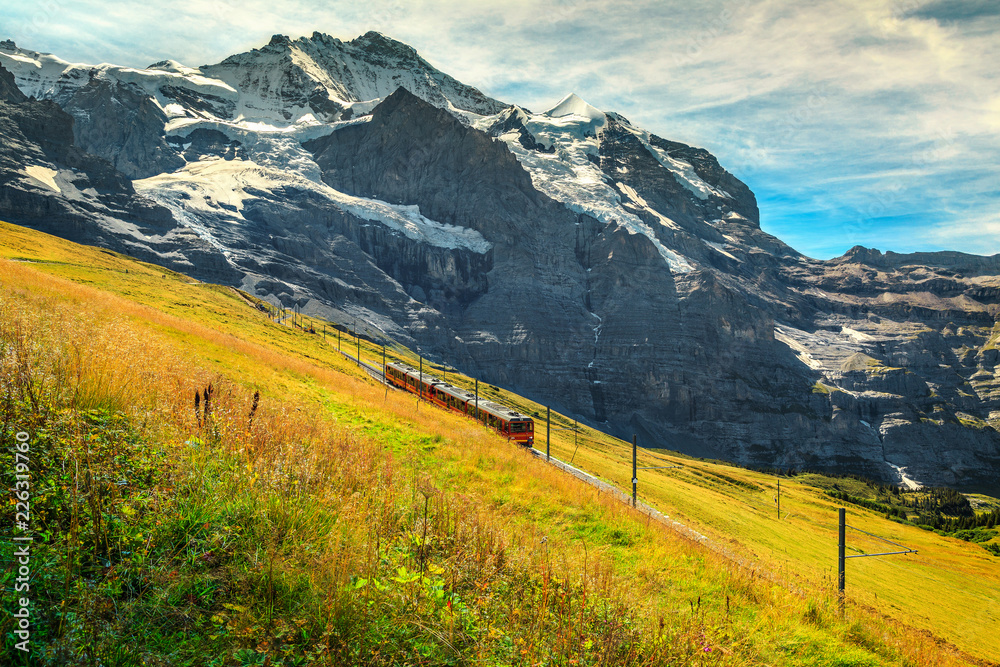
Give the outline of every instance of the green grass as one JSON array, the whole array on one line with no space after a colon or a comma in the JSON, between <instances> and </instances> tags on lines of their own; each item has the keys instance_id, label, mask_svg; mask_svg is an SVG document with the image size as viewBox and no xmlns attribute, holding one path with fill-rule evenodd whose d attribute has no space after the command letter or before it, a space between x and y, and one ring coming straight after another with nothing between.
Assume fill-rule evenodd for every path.
<instances>
[{"instance_id":1,"label":"green grass","mask_svg":"<svg viewBox=\"0 0 1000 667\"><path fill-rule=\"evenodd\" d=\"M961 425L967 428L971 428L979 430L990 428L990 424L986 421L969 414L960 412L956 412L956 417Z\"/></svg>"},{"instance_id":2,"label":"green grass","mask_svg":"<svg viewBox=\"0 0 1000 667\"><path fill-rule=\"evenodd\" d=\"M997 349L1000 344L1000 322L994 325L989 338L983 349L988 350Z\"/></svg>"},{"instance_id":3,"label":"green grass","mask_svg":"<svg viewBox=\"0 0 1000 667\"><path fill-rule=\"evenodd\" d=\"M336 350L336 341L272 322L244 296L118 256L0 223L0 255L31 261L0 262L0 380L4 389L2 436L6 447L18 428L31 431L37 501L32 529L48 536L37 543L39 582L32 595L36 660L44 664L116 665L361 664L733 664L966 664L969 658L909 627L924 628L982 658L998 654L982 627L995 612L996 558L980 546L891 523L863 510L849 510L852 524L921 548L920 561L852 560L846 620L840 617L830 575L835 549L835 503L805 480L781 479L783 518L775 517L773 476L664 452L640 451L640 465L678 463L682 469L642 472L639 495L739 557L737 562L696 544L552 468L472 422L375 385ZM583 427L552 432L552 453L625 488L631 473L630 444ZM545 408L499 389L492 394L530 414ZM5 659L12 662L10 617L4 617ZM363 342L362 357L380 360L381 348ZM553 413L553 427L572 427L573 420ZM410 352L395 347L392 354L412 361ZM211 384L211 411L203 408Z\"/></svg>"}]
</instances>

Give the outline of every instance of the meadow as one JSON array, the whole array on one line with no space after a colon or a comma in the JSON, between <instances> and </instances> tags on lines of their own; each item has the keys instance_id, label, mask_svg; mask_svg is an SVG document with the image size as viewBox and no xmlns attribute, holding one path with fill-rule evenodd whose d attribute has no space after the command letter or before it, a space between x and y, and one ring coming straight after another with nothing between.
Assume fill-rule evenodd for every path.
<instances>
[{"instance_id":1,"label":"meadow","mask_svg":"<svg viewBox=\"0 0 1000 667\"><path fill-rule=\"evenodd\" d=\"M711 547L692 541L553 467L474 423L377 384L337 350L336 339L308 331L326 324L304 317L301 326L275 322L248 296L111 253L0 223L0 376L2 420L0 470L13 487L15 433L30 434L32 563L30 655L17 650L13 616L0 620L3 664L138 665L985 665L1000 658L997 625L1000 560L978 545L887 520L880 513L849 505L849 524L915 548L919 554L850 560L845 607L836 595L836 501L809 474L781 478L781 517L773 503L778 477L660 451L640 450L640 466L679 464L677 469L641 472L640 498L710 538ZM552 454L625 489L631 475L631 445L581 426L551 433ZM15 571L10 540L4 542L4 608L12 609ZM485 394L544 415L543 406L480 384ZM850 549L876 551L879 545L860 533L850 535ZM380 361L382 348L362 340L361 357ZM4 530L14 522L13 498L3 513ZM569 428L573 421L554 414L553 428ZM397 345L389 355L414 358Z\"/></svg>"}]
</instances>

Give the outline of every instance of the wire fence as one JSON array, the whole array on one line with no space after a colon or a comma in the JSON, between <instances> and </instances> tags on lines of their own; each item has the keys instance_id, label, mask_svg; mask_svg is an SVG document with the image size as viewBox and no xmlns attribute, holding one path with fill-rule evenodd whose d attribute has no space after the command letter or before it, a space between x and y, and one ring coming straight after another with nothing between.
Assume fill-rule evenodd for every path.
<instances>
[{"instance_id":1,"label":"wire fence","mask_svg":"<svg viewBox=\"0 0 1000 667\"><path fill-rule=\"evenodd\" d=\"M876 562L924 582L920 588L936 587L965 598L980 600L989 608L1000 609L1000 599L968 588L960 588L927 572L931 570L948 568L949 564L926 556L917 556L915 551L899 543L853 526L847 527L877 542L886 543L899 547L903 551L872 554L850 544L846 548L856 553L845 558L871 557ZM574 431L575 445L570 463L536 449L531 450L536 457L629 506L633 506L632 496L608 482L571 464L580 445L613 445L611 436L597 437L589 434L575 421L558 413L552 413L556 426L550 431ZM748 559L643 501L636 501L634 509L685 538L703 546L742 567L747 568L801 596L804 591L787 578L761 568L756 559ZM387 384L382 367L364 361L360 354L360 342L362 337L384 347L387 360L393 358L408 363L412 351L379 329L374 330L365 323L353 322L354 327L327 321L332 330L323 329L327 337L335 330L353 337L348 350L340 349L341 354L355 362L376 381ZM775 487L765 486L759 490L745 489L736 497L749 508L768 513L775 511L780 491L780 478L775 477ZM660 471L679 469L688 482L710 489L712 481L684 471L676 461L645 451L645 459L669 465L637 467L637 470ZM457 370L447 365L423 360L428 374L439 373L446 377L449 372L457 374ZM281 324L296 315L294 311L278 312L272 319ZM781 520L806 518L792 510L777 518ZM889 556L908 554L908 562L894 562ZM723 477L717 478L716 483L732 483ZM1000 610L992 615L991 621L1000 618ZM869 591L877 601L877 594Z\"/></svg>"}]
</instances>

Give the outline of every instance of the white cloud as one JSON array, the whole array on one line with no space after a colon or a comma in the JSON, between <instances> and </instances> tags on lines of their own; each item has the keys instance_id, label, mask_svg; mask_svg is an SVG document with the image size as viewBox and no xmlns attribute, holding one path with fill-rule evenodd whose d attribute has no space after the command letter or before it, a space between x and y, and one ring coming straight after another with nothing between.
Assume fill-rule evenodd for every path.
<instances>
[{"instance_id":1,"label":"white cloud","mask_svg":"<svg viewBox=\"0 0 1000 667\"><path fill-rule=\"evenodd\" d=\"M932 226L923 235L921 240L929 246L936 248L958 250L975 254L992 255L1000 252L1000 213L993 213L977 218L953 221Z\"/></svg>"}]
</instances>

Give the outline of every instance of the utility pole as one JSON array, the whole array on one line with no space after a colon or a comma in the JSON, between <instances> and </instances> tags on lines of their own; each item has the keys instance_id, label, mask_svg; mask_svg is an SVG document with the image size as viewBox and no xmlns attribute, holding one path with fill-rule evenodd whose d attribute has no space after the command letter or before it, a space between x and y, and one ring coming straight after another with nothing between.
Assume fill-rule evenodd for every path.
<instances>
[{"instance_id":1,"label":"utility pole","mask_svg":"<svg viewBox=\"0 0 1000 667\"><path fill-rule=\"evenodd\" d=\"M850 556L846 556L846 527L846 508L838 508L838 517L839 521L838 532L839 536L838 551L838 592L840 609L843 615L845 599L845 563L847 558L854 558L871 557L917 553L917 551L892 541L853 527L852 529L878 540L890 544L904 550L899 551L876 553L862 553Z\"/></svg>"},{"instance_id":2,"label":"utility pole","mask_svg":"<svg viewBox=\"0 0 1000 667\"><path fill-rule=\"evenodd\" d=\"M637 438L636 434L633 434L632 451L632 503L633 507L637 507Z\"/></svg>"},{"instance_id":3,"label":"utility pole","mask_svg":"<svg viewBox=\"0 0 1000 667\"><path fill-rule=\"evenodd\" d=\"M838 593L840 600L841 609L843 609L845 585L846 535L846 508L838 508L839 525L838 532L839 539L838 548Z\"/></svg>"},{"instance_id":4,"label":"utility pole","mask_svg":"<svg viewBox=\"0 0 1000 667\"><path fill-rule=\"evenodd\" d=\"M777 494L776 498L777 508L777 517L779 521L781 517L780 508L780 477L777 481Z\"/></svg>"},{"instance_id":5,"label":"utility pole","mask_svg":"<svg viewBox=\"0 0 1000 667\"><path fill-rule=\"evenodd\" d=\"M550 409L547 405L546 412L546 460L549 461L551 460L550 453Z\"/></svg>"},{"instance_id":6,"label":"utility pole","mask_svg":"<svg viewBox=\"0 0 1000 667\"><path fill-rule=\"evenodd\" d=\"M479 400L478 391L478 377L475 380L475 418L478 422L479 418L479 411L478 404Z\"/></svg>"},{"instance_id":7,"label":"utility pole","mask_svg":"<svg viewBox=\"0 0 1000 667\"><path fill-rule=\"evenodd\" d=\"M420 356L419 377L419 381L417 389L418 389L418 399L422 397L423 390L422 385L423 385L422 378L422 356Z\"/></svg>"},{"instance_id":8,"label":"utility pole","mask_svg":"<svg viewBox=\"0 0 1000 667\"><path fill-rule=\"evenodd\" d=\"M637 467L637 436L633 433L632 462L632 501L633 507L637 507L637 470L644 470L671 469L682 467L680 465L660 466L651 466Z\"/></svg>"},{"instance_id":9,"label":"utility pole","mask_svg":"<svg viewBox=\"0 0 1000 667\"><path fill-rule=\"evenodd\" d=\"M339 327L342 325L338 325L337 331L338 343L338 352L342 351L341 350L341 330Z\"/></svg>"},{"instance_id":10,"label":"utility pole","mask_svg":"<svg viewBox=\"0 0 1000 667\"><path fill-rule=\"evenodd\" d=\"M355 332L357 344L357 356L358 362L359 368L361 364L360 355L360 338L357 333L357 329L356 328Z\"/></svg>"}]
</instances>

